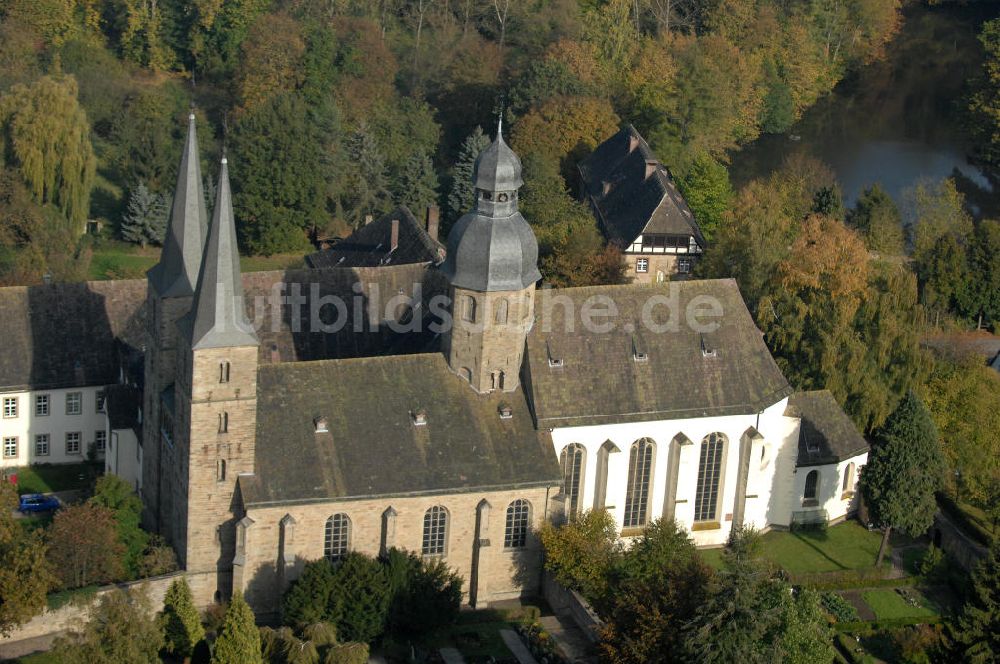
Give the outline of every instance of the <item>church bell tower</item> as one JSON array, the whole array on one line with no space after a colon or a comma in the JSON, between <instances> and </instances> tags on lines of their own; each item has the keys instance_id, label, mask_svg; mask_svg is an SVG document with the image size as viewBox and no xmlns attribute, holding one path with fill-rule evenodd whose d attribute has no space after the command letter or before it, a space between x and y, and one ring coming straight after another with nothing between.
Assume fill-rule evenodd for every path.
<instances>
[{"instance_id":1,"label":"church bell tower","mask_svg":"<svg viewBox=\"0 0 1000 664\"><path fill-rule=\"evenodd\" d=\"M444 351L452 371L466 379L477 393L516 390L527 334L533 322L535 282L542 278L537 266L538 246L532 230L518 210L518 189L523 185L520 160L503 139L499 125L496 139L477 159L474 172L475 202L474 209L459 219L449 235L447 257L442 269L449 279L451 287L453 325L444 338Z\"/></svg>"}]
</instances>

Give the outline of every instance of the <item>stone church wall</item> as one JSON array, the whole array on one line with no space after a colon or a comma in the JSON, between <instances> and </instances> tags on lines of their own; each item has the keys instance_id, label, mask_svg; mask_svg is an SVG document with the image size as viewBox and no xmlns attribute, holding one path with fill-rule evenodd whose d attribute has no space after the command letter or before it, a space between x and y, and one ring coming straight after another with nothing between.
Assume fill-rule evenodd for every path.
<instances>
[{"instance_id":1,"label":"stone church wall","mask_svg":"<svg viewBox=\"0 0 1000 664\"><path fill-rule=\"evenodd\" d=\"M463 578L463 602L475 601L480 608L486 602L538 593L541 564L541 544L533 533L549 518L548 511L562 508L552 499L558 491L557 487L477 493L373 499L249 509L247 515L253 522L246 534L246 569L242 576L246 596L257 612L276 612L282 591L300 574L306 562L321 558L324 554L325 523L335 513L346 513L351 521L350 549L374 556L379 554L383 544L419 553L421 549L424 512L431 507L439 504L447 509L449 516L445 562ZM516 499L526 499L531 503L529 543L522 549L504 549L504 534L507 506ZM484 499L491 505L480 536L478 573L473 581L473 565L479 506ZM294 525L286 529L283 556L281 550L281 522L287 515L294 519ZM396 512L394 527L386 528L383 515L390 506ZM476 586L474 597L469 595L472 583Z\"/></svg>"}]
</instances>

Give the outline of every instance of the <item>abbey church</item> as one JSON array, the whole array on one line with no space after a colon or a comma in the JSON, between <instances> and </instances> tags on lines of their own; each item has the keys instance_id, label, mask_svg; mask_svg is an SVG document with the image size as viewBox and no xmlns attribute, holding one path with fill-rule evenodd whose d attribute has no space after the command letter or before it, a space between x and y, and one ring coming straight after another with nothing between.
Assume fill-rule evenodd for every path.
<instances>
[{"instance_id":1,"label":"abbey church","mask_svg":"<svg viewBox=\"0 0 1000 664\"><path fill-rule=\"evenodd\" d=\"M365 231L374 237L382 223L390 229L370 263L317 254L305 269L241 274L226 159L222 160L211 220L206 211L195 123L191 117L163 253L145 282L89 283L92 303L77 313L102 335L92 343L63 340L78 349L80 372L66 372L63 385L45 387L17 377L0 376L26 393L89 386L106 396L112 436L106 452L109 470L128 476L142 495L146 525L166 537L205 602L241 590L260 613L276 611L281 594L307 561L358 551L374 555L394 546L442 559L463 577L465 601L475 607L539 590L542 551L534 533L543 523L570 519L586 510L608 510L627 539L658 518L675 518L701 546L720 546L734 527L786 528L795 523L840 520L855 509L857 472L867 459L868 446L828 391L794 392L778 368L732 280L691 280L554 290L541 288L536 238L517 208L522 166L500 133L475 164L475 206L454 225L443 247L405 211ZM69 297L64 286L49 285L17 295L40 303ZM405 233L412 235L420 257L402 261ZM2 323L31 330L31 321ZM16 295L0 294L0 307Z\"/></svg>"}]
</instances>

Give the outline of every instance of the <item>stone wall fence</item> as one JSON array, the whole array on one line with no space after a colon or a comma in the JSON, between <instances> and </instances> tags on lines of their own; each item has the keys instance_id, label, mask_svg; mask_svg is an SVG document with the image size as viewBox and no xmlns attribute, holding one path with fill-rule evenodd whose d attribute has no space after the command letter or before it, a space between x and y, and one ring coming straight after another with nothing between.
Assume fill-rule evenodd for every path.
<instances>
[{"instance_id":1,"label":"stone wall fence","mask_svg":"<svg viewBox=\"0 0 1000 664\"><path fill-rule=\"evenodd\" d=\"M556 615L570 617L585 635L590 642L596 643L604 624L590 605L578 592L564 587L555 580L547 570L543 575L542 589L544 597Z\"/></svg>"},{"instance_id":2,"label":"stone wall fence","mask_svg":"<svg viewBox=\"0 0 1000 664\"><path fill-rule=\"evenodd\" d=\"M191 587L196 606L201 610L212 603L208 587L214 587L214 573L188 573L177 571L170 574L98 588L93 594L81 595L54 609L46 609L6 637L0 638L0 660L24 656L48 646L39 647L49 639L69 630L80 628L88 620L91 610L102 596L117 589L126 590L143 589L149 598L151 607L154 612L162 610L165 594L173 581L186 576Z\"/></svg>"}]
</instances>

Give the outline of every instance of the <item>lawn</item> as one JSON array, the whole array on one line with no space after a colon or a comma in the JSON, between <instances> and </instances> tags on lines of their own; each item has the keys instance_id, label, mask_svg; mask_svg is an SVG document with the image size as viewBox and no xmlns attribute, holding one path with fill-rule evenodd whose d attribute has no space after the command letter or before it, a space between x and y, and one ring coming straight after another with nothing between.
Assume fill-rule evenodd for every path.
<instances>
[{"instance_id":1,"label":"lawn","mask_svg":"<svg viewBox=\"0 0 1000 664\"><path fill-rule=\"evenodd\" d=\"M927 599L915 589L909 588L903 590L916 600L916 606L909 603L897 590L889 589L879 589L869 590L862 593L862 598L869 606L879 620L885 620L911 618L932 618L938 615L937 611L931 608Z\"/></svg>"},{"instance_id":2,"label":"lawn","mask_svg":"<svg viewBox=\"0 0 1000 664\"><path fill-rule=\"evenodd\" d=\"M94 280L121 279L135 279L144 278L145 274L159 259L161 248L156 246L148 246L144 248L128 243L104 240L98 242L94 249L90 269L90 278ZM271 256L257 256L241 257L241 269L246 272L300 268L304 266L303 252L289 254L282 254Z\"/></svg>"},{"instance_id":3,"label":"lawn","mask_svg":"<svg viewBox=\"0 0 1000 664\"><path fill-rule=\"evenodd\" d=\"M71 490L79 490L88 488L103 471L103 463L82 462L71 464L41 464L25 467L20 467L10 471L18 476L18 494L35 493L44 493Z\"/></svg>"}]
</instances>

